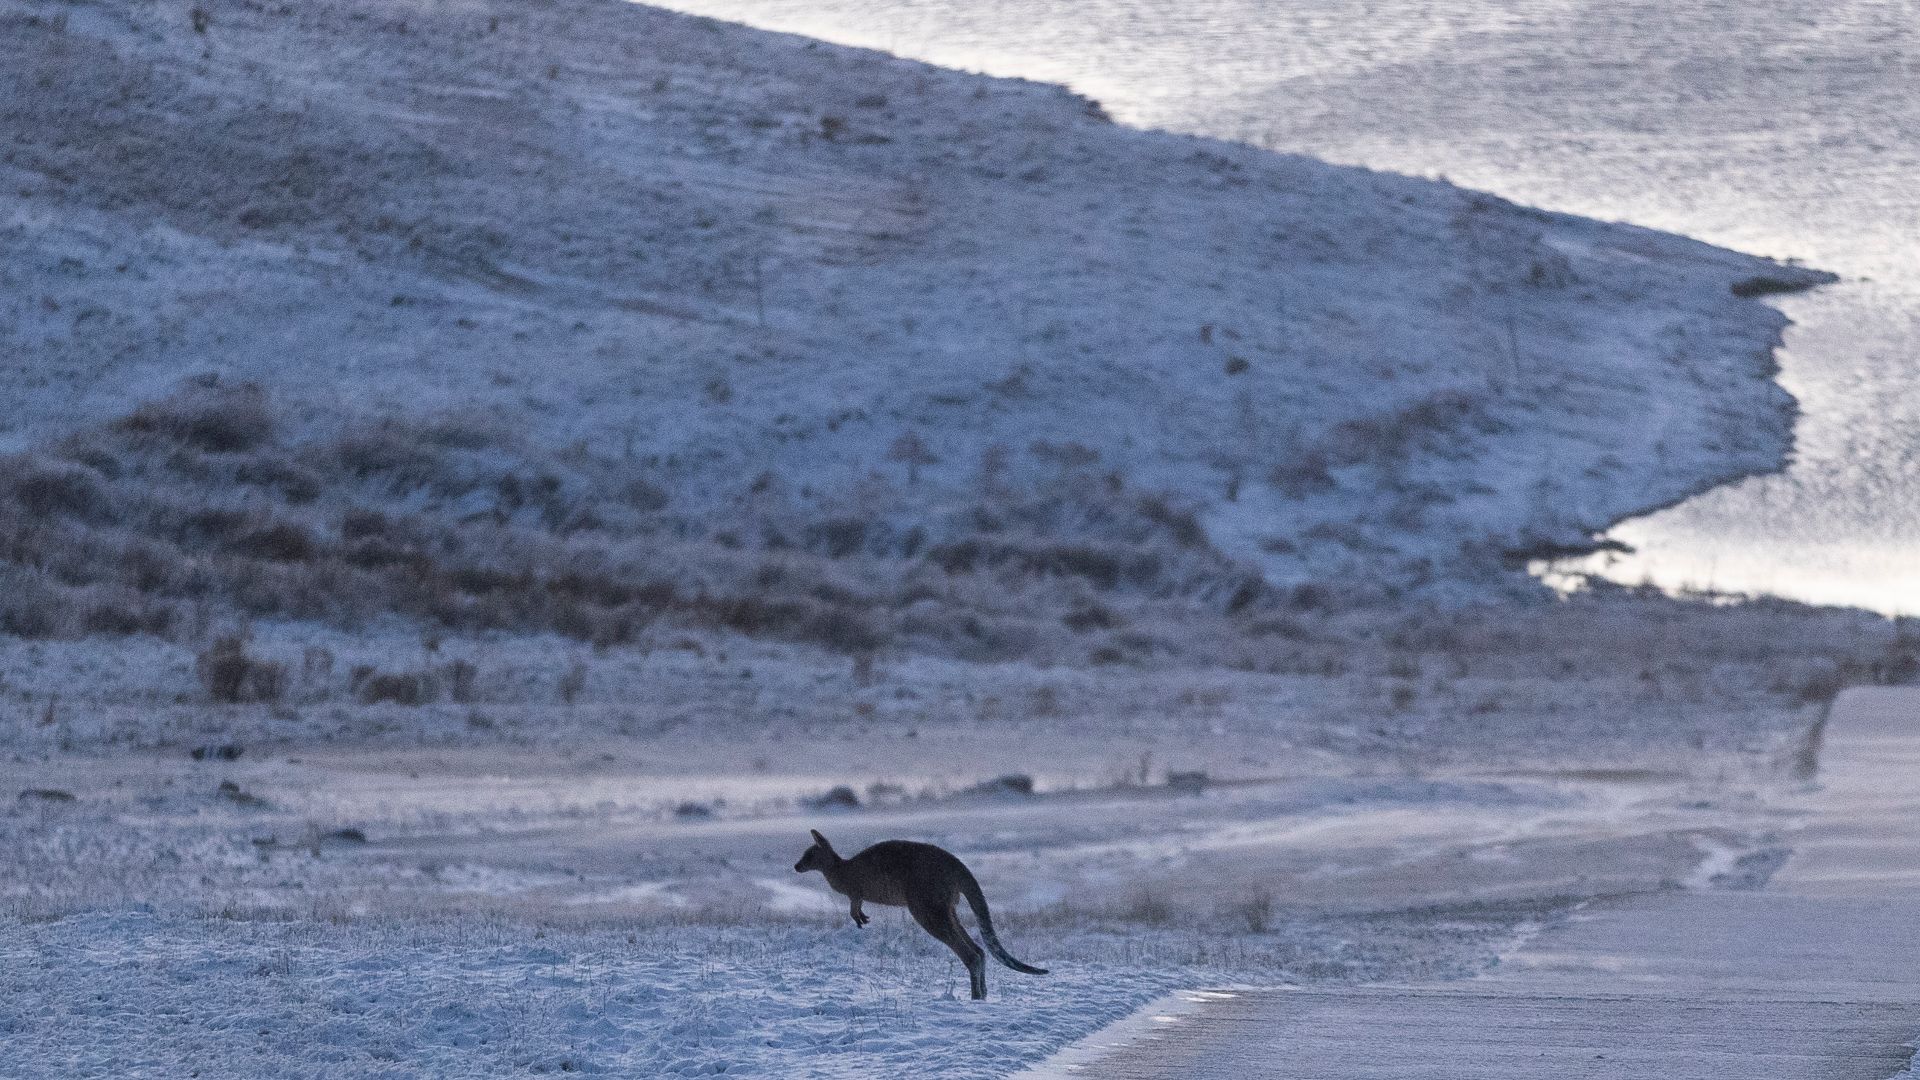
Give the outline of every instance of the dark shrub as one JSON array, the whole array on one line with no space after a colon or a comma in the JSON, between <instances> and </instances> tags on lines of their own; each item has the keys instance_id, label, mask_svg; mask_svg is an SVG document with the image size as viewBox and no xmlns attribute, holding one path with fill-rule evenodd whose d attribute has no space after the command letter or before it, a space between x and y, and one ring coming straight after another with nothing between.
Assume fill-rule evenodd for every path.
<instances>
[{"instance_id":1,"label":"dark shrub","mask_svg":"<svg viewBox=\"0 0 1920 1080\"><path fill-rule=\"evenodd\" d=\"M285 667L277 662L256 660L247 653L244 639L236 634L218 639L196 657L196 673L213 701L229 703L277 701L284 695L287 679Z\"/></svg>"},{"instance_id":2,"label":"dark shrub","mask_svg":"<svg viewBox=\"0 0 1920 1080\"><path fill-rule=\"evenodd\" d=\"M821 551L831 558L840 559L848 557L860 551L866 540L868 529L866 521L855 517L837 517L811 526L807 531L807 546L811 549Z\"/></svg>"},{"instance_id":3,"label":"dark shrub","mask_svg":"<svg viewBox=\"0 0 1920 1080\"><path fill-rule=\"evenodd\" d=\"M6 587L0 591L0 632L24 639L54 638L60 631L59 613L65 609L60 600L61 592L55 588L37 583L33 578L0 580Z\"/></svg>"},{"instance_id":4,"label":"dark shrub","mask_svg":"<svg viewBox=\"0 0 1920 1080\"><path fill-rule=\"evenodd\" d=\"M1095 629L1111 629L1121 624L1121 618L1109 608L1101 604L1091 603L1077 608L1062 617L1063 624L1077 632L1085 632Z\"/></svg>"},{"instance_id":5,"label":"dark shrub","mask_svg":"<svg viewBox=\"0 0 1920 1080\"><path fill-rule=\"evenodd\" d=\"M440 472L441 463L437 453L392 424L383 425L343 436L332 445L332 462L317 461L323 468L329 465L360 480L378 476L388 479L395 491L423 484Z\"/></svg>"},{"instance_id":6,"label":"dark shrub","mask_svg":"<svg viewBox=\"0 0 1920 1080\"><path fill-rule=\"evenodd\" d=\"M1083 577L1099 588L1109 590L1114 588L1120 583L1124 567L1121 559L1112 552L1088 545L1059 544L1035 553L1031 563L1033 568L1048 573Z\"/></svg>"},{"instance_id":7,"label":"dark shrub","mask_svg":"<svg viewBox=\"0 0 1920 1080\"><path fill-rule=\"evenodd\" d=\"M1206 545L1206 536L1196 514L1191 510L1173 507L1163 496L1145 496L1138 502L1138 510L1146 519L1164 528L1184 547L1200 547Z\"/></svg>"},{"instance_id":8,"label":"dark shrub","mask_svg":"<svg viewBox=\"0 0 1920 1080\"><path fill-rule=\"evenodd\" d=\"M1493 416L1479 399L1460 391L1443 389L1392 412L1350 419L1333 427L1324 440L1328 458L1343 465L1364 464L1383 466L1405 460L1416 453L1432 453L1456 459L1465 452L1464 439L1475 431L1486 435L1504 429L1504 423Z\"/></svg>"},{"instance_id":9,"label":"dark shrub","mask_svg":"<svg viewBox=\"0 0 1920 1080\"><path fill-rule=\"evenodd\" d=\"M244 755L244 748L236 744L212 744L193 748L190 752L190 757L197 761L237 761Z\"/></svg>"},{"instance_id":10,"label":"dark shrub","mask_svg":"<svg viewBox=\"0 0 1920 1080\"><path fill-rule=\"evenodd\" d=\"M1225 608L1227 614L1237 614L1245 610L1268 594L1268 587L1264 580L1250 576L1241 581L1229 596Z\"/></svg>"},{"instance_id":11,"label":"dark shrub","mask_svg":"<svg viewBox=\"0 0 1920 1080\"><path fill-rule=\"evenodd\" d=\"M386 538L390 536L391 525L387 516L377 511L361 509L352 509L341 516L340 529L342 537L349 540L357 540L371 538Z\"/></svg>"},{"instance_id":12,"label":"dark shrub","mask_svg":"<svg viewBox=\"0 0 1920 1080\"><path fill-rule=\"evenodd\" d=\"M318 545L309 531L300 525L284 522L275 522L241 535L232 545L232 549L238 554L254 558L285 562L305 562L314 558L318 550Z\"/></svg>"},{"instance_id":13,"label":"dark shrub","mask_svg":"<svg viewBox=\"0 0 1920 1080\"><path fill-rule=\"evenodd\" d=\"M92 470L108 480L118 479L123 473L123 463L112 453L104 449L82 445L75 446L70 445L65 454L69 459Z\"/></svg>"},{"instance_id":14,"label":"dark shrub","mask_svg":"<svg viewBox=\"0 0 1920 1080\"><path fill-rule=\"evenodd\" d=\"M0 489L28 515L35 517L62 515L85 518L97 515L106 507L106 496L93 474L84 468L18 455L0 462Z\"/></svg>"},{"instance_id":15,"label":"dark shrub","mask_svg":"<svg viewBox=\"0 0 1920 1080\"><path fill-rule=\"evenodd\" d=\"M313 502L323 491L323 481L316 473L280 456L267 454L244 460L234 469L233 477L236 482L276 490L287 502L298 505Z\"/></svg>"},{"instance_id":16,"label":"dark shrub","mask_svg":"<svg viewBox=\"0 0 1920 1080\"><path fill-rule=\"evenodd\" d=\"M440 691L438 678L428 672L386 673L360 670L355 672L355 687L358 698L364 705L386 702L413 707L429 704L438 698Z\"/></svg>"},{"instance_id":17,"label":"dark shrub","mask_svg":"<svg viewBox=\"0 0 1920 1080\"><path fill-rule=\"evenodd\" d=\"M451 662L447 668L447 677L449 685L449 695L454 702L469 703L474 700L474 693L478 675L478 667L469 661L463 659Z\"/></svg>"},{"instance_id":18,"label":"dark shrub","mask_svg":"<svg viewBox=\"0 0 1920 1080\"><path fill-rule=\"evenodd\" d=\"M179 531L182 543L197 543L212 542L224 544L233 543L251 527L255 519L249 512L237 509L208 507L189 512L180 523Z\"/></svg>"},{"instance_id":19,"label":"dark shrub","mask_svg":"<svg viewBox=\"0 0 1920 1080\"><path fill-rule=\"evenodd\" d=\"M860 799L851 787L839 785L819 795L801 799L802 804L810 809L821 810L842 809L840 810L854 809L860 807Z\"/></svg>"},{"instance_id":20,"label":"dark shrub","mask_svg":"<svg viewBox=\"0 0 1920 1080\"><path fill-rule=\"evenodd\" d=\"M125 431L156 435L209 453L232 453L251 449L269 440L274 430L265 394L251 384L226 389L204 379L199 385L160 401L142 405L120 423Z\"/></svg>"},{"instance_id":21,"label":"dark shrub","mask_svg":"<svg viewBox=\"0 0 1920 1080\"><path fill-rule=\"evenodd\" d=\"M259 808L267 805L265 800L246 791L233 781L222 781L216 791L216 795L239 806L251 808Z\"/></svg>"},{"instance_id":22,"label":"dark shrub","mask_svg":"<svg viewBox=\"0 0 1920 1080\"><path fill-rule=\"evenodd\" d=\"M1270 484L1286 497L1297 499L1315 493L1332 489L1336 483L1329 469L1329 463L1320 451L1309 448L1298 452L1287 460L1274 466L1268 476Z\"/></svg>"},{"instance_id":23,"label":"dark shrub","mask_svg":"<svg viewBox=\"0 0 1920 1080\"><path fill-rule=\"evenodd\" d=\"M802 636L835 651L848 654L872 653L884 643L884 637L864 614L847 608L832 607L819 612L811 618Z\"/></svg>"},{"instance_id":24,"label":"dark shrub","mask_svg":"<svg viewBox=\"0 0 1920 1080\"><path fill-rule=\"evenodd\" d=\"M809 605L790 600L773 600L757 596L727 598L695 597L688 602L692 607L709 609L716 624L747 635L778 635L791 633L810 612Z\"/></svg>"},{"instance_id":25,"label":"dark shrub","mask_svg":"<svg viewBox=\"0 0 1920 1080\"><path fill-rule=\"evenodd\" d=\"M625 500L630 506L642 512L651 513L665 509L670 500L667 491L644 478L636 477L628 481L624 489Z\"/></svg>"},{"instance_id":26,"label":"dark shrub","mask_svg":"<svg viewBox=\"0 0 1920 1080\"><path fill-rule=\"evenodd\" d=\"M1295 611L1333 611L1335 598L1332 592L1328 587L1313 583L1303 583L1292 587L1286 597L1286 604Z\"/></svg>"},{"instance_id":27,"label":"dark shrub","mask_svg":"<svg viewBox=\"0 0 1920 1080\"><path fill-rule=\"evenodd\" d=\"M1204 793L1209 784L1209 773L1199 770L1169 770L1166 775L1166 783L1169 789L1180 793L1197 795Z\"/></svg>"},{"instance_id":28,"label":"dark shrub","mask_svg":"<svg viewBox=\"0 0 1920 1080\"><path fill-rule=\"evenodd\" d=\"M574 704L585 689L588 670L584 663L575 662L561 678L556 689L562 702L569 705Z\"/></svg>"},{"instance_id":29,"label":"dark shrub","mask_svg":"<svg viewBox=\"0 0 1920 1080\"><path fill-rule=\"evenodd\" d=\"M965 540L954 543L937 545L927 551L926 559L949 574L963 574L972 572L984 555L985 547L982 542L975 540Z\"/></svg>"},{"instance_id":30,"label":"dark shrub","mask_svg":"<svg viewBox=\"0 0 1920 1080\"><path fill-rule=\"evenodd\" d=\"M1004 795L1029 796L1034 795L1034 782L1030 775L1018 773L1007 774L977 783L964 790L963 794L1006 796Z\"/></svg>"},{"instance_id":31,"label":"dark shrub","mask_svg":"<svg viewBox=\"0 0 1920 1080\"><path fill-rule=\"evenodd\" d=\"M176 571L182 568L177 553L166 545L133 541L119 554L120 580L143 592L154 592L166 586L175 578Z\"/></svg>"},{"instance_id":32,"label":"dark shrub","mask_svg":"<svg viewBox=\"0 0 1920 1080\"><path fill-rule=\"evenodd\" d=\"M143 604L130 597L123 597L116 600L103 600L88 606L80 621L85 632L121 636L143 633L162 635L169 629L173 621L173 613L168 607Z\"/></svg>"}]
</instances>

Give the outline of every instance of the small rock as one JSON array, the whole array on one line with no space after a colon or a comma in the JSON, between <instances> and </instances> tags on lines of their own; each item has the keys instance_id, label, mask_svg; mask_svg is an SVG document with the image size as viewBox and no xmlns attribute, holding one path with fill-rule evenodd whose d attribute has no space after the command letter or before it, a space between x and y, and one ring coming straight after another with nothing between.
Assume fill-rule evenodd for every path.
<instances>
[{"instance_id":1,"label":"small rock","mask_svg":"<svg viewBox=\"0 0 1920 1080\"><path fill-rule=\"evenodd\" d=\"M327 832L322 836L322 840L326 841L355 844L364 844L368 842L368 838L362 829L352 827L345 827Z\"/></svg>"},{"instance_id":2,"label":"small rock","mask_svg":"<svg viewBox=\"0 0 1920 1080\"><path fill-rule=\"evenodd\" d=\"M236 744L218 744L192 748L191 755L193 760L233 761L239 759L244 752L244 748Z\"/></svg>"},{"instance_id":3,"label":"small rock","mask_svg":"<svg viewBox=\"0 0 1920 1080\"><path fill-rule=\"evenodd\" d=\"M712 807L704 803L688 801L677 805L673 812L675 817L682 820L703 820L711 818L714 814Z\"/></svg>"}]
</instances>

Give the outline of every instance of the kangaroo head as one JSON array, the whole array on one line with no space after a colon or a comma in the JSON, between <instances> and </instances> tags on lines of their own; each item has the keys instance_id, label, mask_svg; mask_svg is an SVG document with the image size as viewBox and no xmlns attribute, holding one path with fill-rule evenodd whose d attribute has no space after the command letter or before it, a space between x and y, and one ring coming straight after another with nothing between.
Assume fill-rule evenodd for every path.
<instances>
[{"instance_id":1,"label":"kangaroo head","mask_svg":"<svg viewBox=\"0 0 1920 1080\"><path fill-rule=\"evenodd\" d=\"M827 839L816 830L810 830L814 844L806 849L794 866L795 872L805 872L818 869L823 872L840 861L840 857L835 853Z\"/></svg>"}]
</instances>

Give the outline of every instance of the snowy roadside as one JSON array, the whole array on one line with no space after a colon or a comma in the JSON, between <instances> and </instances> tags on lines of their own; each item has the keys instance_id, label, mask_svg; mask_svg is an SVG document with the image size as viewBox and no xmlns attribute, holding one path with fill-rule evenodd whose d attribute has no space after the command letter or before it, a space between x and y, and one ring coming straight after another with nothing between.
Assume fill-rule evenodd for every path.
<instances>
[{"instance_id":1,"label":"snowy roadside","mask_svg":"<svg viewBox=\"0 0 1920 1080\"><path fill-rule=\"evenodd\" d=\"M1695 775L1572 769L1481 778L1329 775L1176 794L1164 786L997 797L954 795L834 810L734 803L685 819L653 810L678 781L579 746L394 752L315 749L227 762L145 754L72 754L13 763L5 782L49 786L0 812L0 852L15 871L0 917L0 1030L36 1073L168 1075L190 1065L204 1077L398 1075L493 1076L508 1072L599 1071L614 1075L894 1076L925 1069L960 1077L1005 1076L1177 987L1450 978L1471 973L1580 895L1670 887L1739 888L1736 850L1766 857L1772 820L1764 780L1703 758ZM955 996L964 982L949 956L892 908L858 931L819 881L789 869L811 823L853 847L890 834L933 839L961 853L981 874L1008 946L1055 973L1037 980L995 968L985 1006Z\"/></svg>"},{"instance_id":2,"label":"snowy roadside","mask_svg":"<svg viewBox=\"0 0 1920 1080\"><path fill-rule=\"evenodd\" d=\"M959 1077L1005 1076L1178 986L1446 978L1480 969L1508 942L1582 895L1667 887L1750 888L1697 870L1768 853L1776 753L1698 752L1684 770L1602 769L1600 752L1546 770L1541 746L1505 775L1448 775L1444 753L1415 775L1404 753L1300 756L1301 775L1249 782L1226 771L1262 734L1195 737L1190 717L1174 719L1147 784L1100 787L1104 734L1066 730L913 731L882 720L783 742L781 724L612 740L425 747L248 746L231 762L178 749L21 754L0 768L0 785L23 792L0 808L0 856L14 871L0 896L0 1029L39 1074L173 1074L190 1062L205 1077L259 1075L478 1075L574 1069L620 1075L895 1076L925 1068ZM857 931L819 881L790 871L810 824L852 847L892 835L934 840L962 854L981 876L1008 946L1056 973L1038 980L995 969L986 1006L953 997L964 982L947 955L891 908ZM1019 757L1062 760L1033 794L968 795L956 781ZM879 781L915 767L953 783L884 796ZM1176 791L1162 770L1199 760L1215 771L1201 790ZM856 789L864 806L805 809L830 779ZM738 769L741 756L771 758L767 770Z\"/></svg>"},{"instance_id":3,"label":"snowy roadside","mask_svg":"<svg viewBox=\"0 0 1920 1080\"><path fill-rule=\"evenodd\" d=\"M897 912L885 911L866 930L798 924L567 929L482 919L438 920L255 921L168 918L136 913L75 915L51 921L0 920L0 1031L6 1031L10 1067L26 1075L196 1075L200 1077L490 1076L576 1072L629 1076L865 1077L923 1075L986 1080L1013 1072L1184 982L1241 979L1370 978L1469 971L1495 937L1485 928L1449 942L1409 933L1399 953L1358 954L1321 928L1283 929L1239 947L1175 930L1136 929L1125 934L1021 931L1018 948L1053 964L1054 974L1039 979L994 969L987 1003L966 1001L964 973Z\"/></svg>"},{"instance_id":4,"label":"snowy roadside","mask_svg":"<svg viewBox=\"0 0 1920 1080\"><path fill-rule=\"evenodd\" d=\"M0 986L11 1069L34 1075L345 1076L491 1077L512 1073L584 1072L624 1076L997 1076L1129 1011L1176 976L1112 962L1077 963L1046 979L999 978L992 1001L976 1004L954 995L954 973L902 928L878 922L866 932L759 928L568 932L467 920L435 923L193 921L124 914L70 917L51 923L0 922Z\"/></svg>"}]
</instances>

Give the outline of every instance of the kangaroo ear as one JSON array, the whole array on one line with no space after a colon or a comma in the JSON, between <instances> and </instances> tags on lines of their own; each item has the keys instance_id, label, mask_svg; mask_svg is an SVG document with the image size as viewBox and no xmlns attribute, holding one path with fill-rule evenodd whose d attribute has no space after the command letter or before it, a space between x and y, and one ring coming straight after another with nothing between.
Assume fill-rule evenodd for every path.
<instances>
[{"instance_id":1,"label":"kangaroo ear","mask_svg":"<svg viewBox=\"0 0 1920 1080\"><path fill-rule=\"evenodd\" d=\"M821 847L828 850L832 850L831 845L825 837L818 830L810 830L811 838Z\"/></svg>"}]
</instances>

